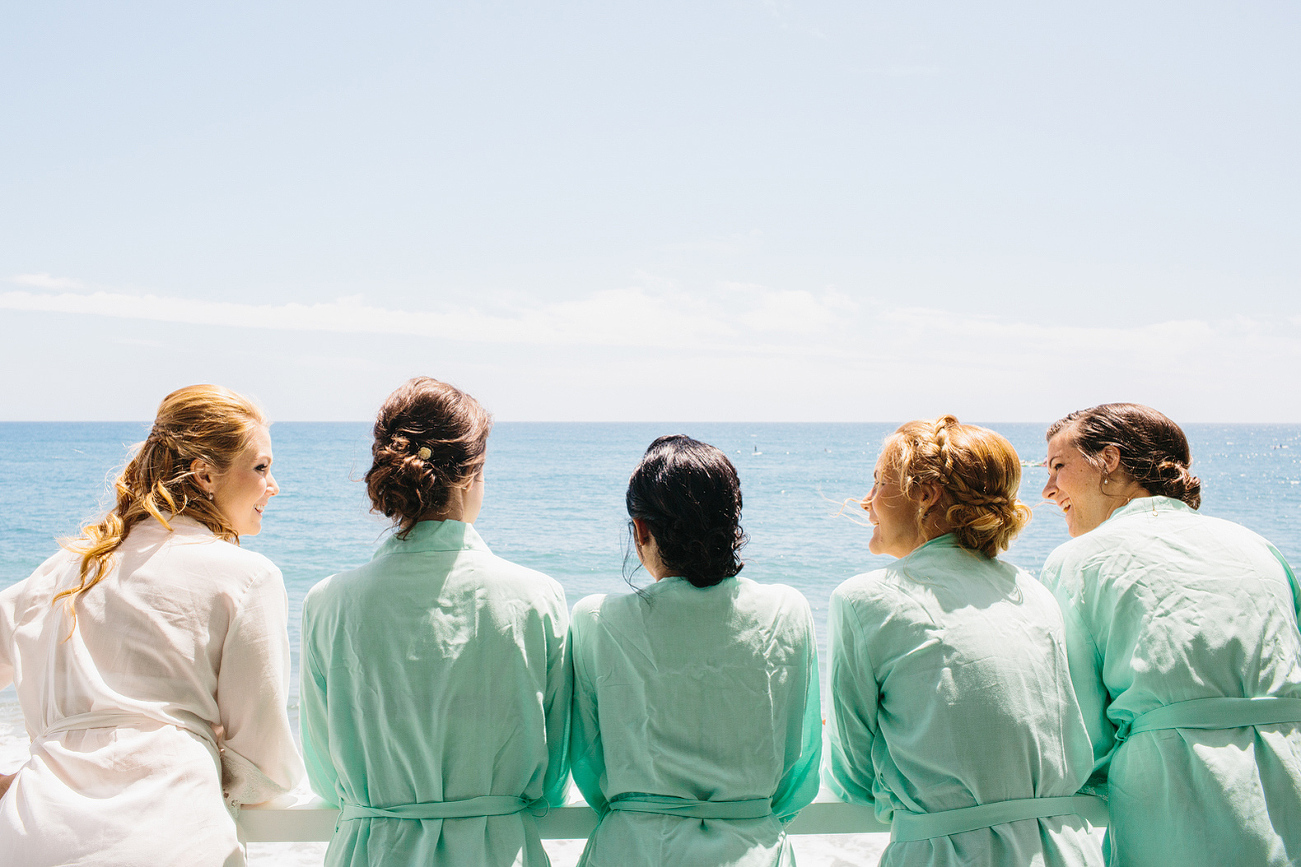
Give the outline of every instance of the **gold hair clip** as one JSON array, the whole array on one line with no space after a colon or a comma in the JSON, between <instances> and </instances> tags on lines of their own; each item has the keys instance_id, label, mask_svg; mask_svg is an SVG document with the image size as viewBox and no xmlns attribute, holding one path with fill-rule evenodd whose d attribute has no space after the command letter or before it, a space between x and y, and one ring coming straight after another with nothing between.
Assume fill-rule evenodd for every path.
<instances>
[{"instance_id":1,"label":"gold hair clip","mask_svg":"<svg viewBox=\"0 0 1301 867\"><path fill-rule=\"evenodd\" d=\"M423 460L427 460L431 457L432 453L428 447L422 446L417 452L418 457Z\"/></svg>"}]
</instances>

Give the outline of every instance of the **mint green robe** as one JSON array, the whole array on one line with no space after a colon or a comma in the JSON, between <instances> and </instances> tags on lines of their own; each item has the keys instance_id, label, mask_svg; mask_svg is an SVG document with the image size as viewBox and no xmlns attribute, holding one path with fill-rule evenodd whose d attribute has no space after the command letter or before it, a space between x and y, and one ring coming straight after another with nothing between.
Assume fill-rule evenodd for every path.
<instances>
[{"instance_id":1,"label":"mint green robe","mask_svg":"<svg viewBox=\"0 0 1301 867\"><path fill-rule=\"evenodd\" d=\"M1301 589L1275 549L1259 536L1236 524L1200 515L1173 498L1153 497L1133 500L1093 531L1063 544L1048 557L1041 578L1067 609L1073 678L1093 741L1098 768L1108 776L1110 864L1149 867L1185 864L1256 867L1301 863L1301 724L1282 724L1213 730L1176 729L1142 732L1118 744L1116 731L1124 733L1137 715L1174 702L1212 697L1301 696L1301 643L1297 619Z\"/></svg>"},{"instance_id":2,"label":"mint green robe","mask_svg":"<svg viewBox=\"0 0 1301 867\"><path fill-rule=\"evenodd\" d=\"M561 806L567 781L567 724L572 686L567 649L567 609L562 588L552 579L494 556L471 525L455 521L420 522L406 540L387 538L368 565L327 578L311 590L303 604L301 718L304 755L312 788L329 803L379 807L510 795ZM414 864L460 867L549 864L531 813L448 819L362 818L340 822L328 848L325 865Z\"/></svg>"},{"instance_id":3,"label":"mint green robe","mask_svg":"<svg viewBox=\"0 0 1301 867\"><path fill-rule=\"evenodd\" d=\"M1089 738L1071 686L1062 615L1052 595L1019 567L962 548L951 534L930 541L884 569L850 578L832 593L829 615L830 700L828 786L845 800L875 806L878 819L889 823L896 812L929 813L1015 799L1072 796L1087 782L1092 766ZM941 837L890 844L883 853L882 867L937 865L1102 865L1102 855L1083 818L1069 815L1018 821Z\"/></svg>"},{"instance_id":4,"label":"mint green robe","mask_svg":"<svg viewBox=\"0 0 1301 867\"><path fill-rule=\"evenodd\" d=\"M742 577L730 578L711 588L696 588L683 578L669 576L635 594L587 597L575 607L571 628L575 673L572 752L574 781L601 818L580 863L589 867L660 867L666 865L769 867L794 864L783 825L817 795L822 729L814 626L807 601L795 590L782 585L762 585ZM760 819L691 818L610 809L610 802L631 793L705 801L770 800L771 813Z\"/></svg>"}]
</instances>

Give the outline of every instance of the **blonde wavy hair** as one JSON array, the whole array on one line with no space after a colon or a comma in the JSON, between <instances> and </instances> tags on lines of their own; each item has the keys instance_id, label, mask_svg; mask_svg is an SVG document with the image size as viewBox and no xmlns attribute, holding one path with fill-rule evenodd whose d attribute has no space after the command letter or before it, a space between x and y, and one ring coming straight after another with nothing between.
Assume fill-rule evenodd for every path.
<instances>
[{"instance_id":1,"label":"blonde wavy hair","mask_svg":"<svg viewBox=\"0 0 1301 867\"><path fill-rule=\"evenodd\" d=\"M202 460L220 473L227 471L249 444L256 429L268 426L267 418L253 402L235 392L217 385L199 384L176 390L163 399L148 437L135 447L130 461L113 483L117 502L100 521L82 526L80 537L61 540L62 547L81 555L79 584L54 595L54 604L65 598L70 610L78 598L112 571L112 558L134 525L151 517L171 531L170 518L183 515L199 521L220 538L238 543L238 534L195 479L193 464Z\"/></svg>"},{"instance_id":2,"label":"blonde wavy hair","mask_svg":"<svg viewBox=\"0 0 1301 867\"><path fill-rule=\"evenodd\" d=\"M993 557L1006 548L1032 517L1031 509L1017 498L1021 474L1020 459L1010 443L996 432L977 426L960 424L954 415L944 415L933 421L913 421L900 426L884 443L881 457L886 468L897 477L903 494L912 500L920 486L936 485L941 493L938 505L961 546ZM920 528L925 516L919 508L917 519Z\"/></svg>"}]
</instances>

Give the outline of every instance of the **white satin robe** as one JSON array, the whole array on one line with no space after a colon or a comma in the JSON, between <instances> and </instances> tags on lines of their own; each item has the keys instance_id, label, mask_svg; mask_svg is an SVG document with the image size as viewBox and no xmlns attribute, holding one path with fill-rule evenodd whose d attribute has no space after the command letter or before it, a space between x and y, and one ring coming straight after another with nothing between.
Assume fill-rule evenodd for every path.
<instances>
[{"instance_id":1,"label":"white satin robe","mask_svg":"<svg viewBox=\"0 0 1301 867\"><path fill-rule=\"evenodd\" d=\"M25 867L48 865L224 865L243 865L233 814L239 804L262 802L293 787L304 773L287 716L286 693L290 670L286 594L280 571L265 557L216 538L206 527L187 518L172 518L173 533L151 518L134 527L115 556L116 567L77 601L75 624L64 603L51 604L55 593L77 584L80 557L64 550L49 559L28 578L0 591L0 688L14 682L31 743L31 756L0 803L0 861Z\"/></svg>"}]
</instances>

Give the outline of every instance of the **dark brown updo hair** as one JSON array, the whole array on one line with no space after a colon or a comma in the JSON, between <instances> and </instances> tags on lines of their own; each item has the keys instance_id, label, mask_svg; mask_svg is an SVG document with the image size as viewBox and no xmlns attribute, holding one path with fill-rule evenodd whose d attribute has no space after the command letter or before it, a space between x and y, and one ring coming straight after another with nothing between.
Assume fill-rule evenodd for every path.
<instances>
[{"instance_id":1,"label":"dark brown updo hair","mask_svg":"<svg viewBox=\"0 0 1301 867\"><path fill-rule=\"evenodd\" d=\"M1045 437L1049 440L1065 430L1070 440L1091 463L1101 468L1101 454L1108 444L1117 448L1121 470L1149 493L1181 500L1193 509L1199 508L1201 501L1201 480L1190 472L1191 458L1189 445L1183 430L1165 415L1148 406L1131 403L1109 403L1070 413L1050 426Z\"/></svg>"},{"instance_id":2,"label":"dark brown updo hair","mask_svg":"<svg viewBox=\"0 0 1301 867\"><path fill-rule=\"evenodd\" d=\"M406 538L419 521L442 518L449 507L451 489L465 485L476 477L485 463L487 438L491 428L491 417L473 397L446 383L427 377L414 377L389 395L379 412L373 430L372 465L364 477L373 510L393 520L398 526L397 538Z\"/></svg>"},{"instance_id":3,"label":"dark brown updo hair","mask_svg":"<svg viewBox=\"0 0 1301 867\"><path fill-rule=\"evenodd\" d=\"M903 494L911 500L920 486L936 484L941 493L937 504L961 547L993 557L1006 548L1032 517L1031 509L1017 498L1021 474L1020 458L1006 438L987 428L961 424L953 415L944 415L933 421L912 421L901 426L884 443L882 458L887 471L896 476ZM919 528L925 516L919 511L917 518Z\"/></svg>"},{"instance_id":4,"label":"dark brown updo hair","mask_svg":"<svg viewBox=\"0 0 1301 867\"><path fill-rule=\"evenodd\" d=\"M699 588L713 586L739 573L744 566L738 553L748 539L740 525L742 499L739 478L731 461L718 448L683 435L658 437L649 447L629 480L625 503L630 517L644 521L655 541L661 561L671 575L680 576Z\"/></svg>"}]
</instances>

